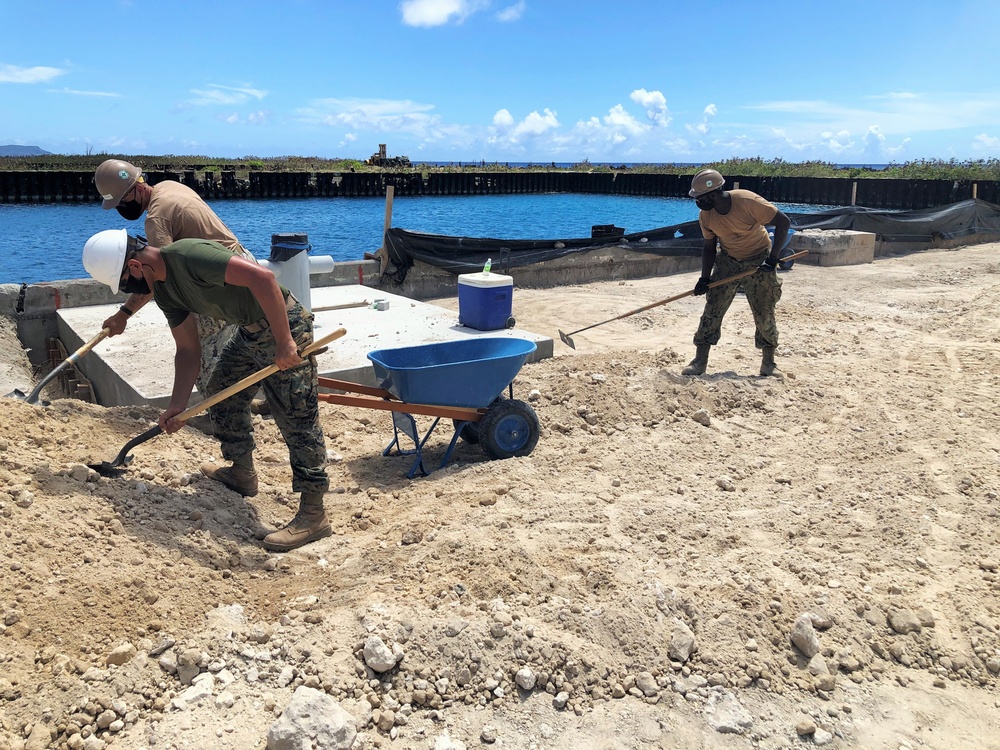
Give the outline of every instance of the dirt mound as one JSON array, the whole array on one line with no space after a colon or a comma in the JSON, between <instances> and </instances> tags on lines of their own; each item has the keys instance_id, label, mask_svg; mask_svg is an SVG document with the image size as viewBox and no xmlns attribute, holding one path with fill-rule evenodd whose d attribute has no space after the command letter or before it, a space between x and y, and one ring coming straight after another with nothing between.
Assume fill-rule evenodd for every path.
<instances>
[{"instance_id":1,"label":"dirt mound","mask_svg":"<svg viewBox=\"0 0 1000 750\"><path fill-rule=\"evenodd\" d=\"M264 747L267 731L299 685L327 692L358 720L358 747L455 748L495 742L506 747L790 747L804 742L865 747L996 747L1000 627L998 556L1000 413L995 403L998 366L998 270L988 246L888 260L857 268L794 267L779 309L783 379L758 378L750 315L737 299L705 378L680 377L701 303L691 299L576 336L577 350L522 368L514 392L537 411L543 434L530 457L489 462L479 446L460 442L449 464L424 478L405 479L414 457L380 454L394 435L389 415L321 404L331 458L328 508L336 535L285 556L269 554L253 538L259 526L279 525L294 513L287 454L273 421L255 416L261 493L249 501L199 475L199 463L219 457L216 441L192 428L142 444L124 477L103 479L85 465L110 459L157 416L152 408L104 408L61 398L46 407L0 401L0 747ZM678 291L687 277L571 288L563 294L517 290L518 324L537 332L580 326L622 312L624 295L650 301ZM427 444L427 466L438 466L451 428L441 423Z\"/></svg>"}]
</instances>

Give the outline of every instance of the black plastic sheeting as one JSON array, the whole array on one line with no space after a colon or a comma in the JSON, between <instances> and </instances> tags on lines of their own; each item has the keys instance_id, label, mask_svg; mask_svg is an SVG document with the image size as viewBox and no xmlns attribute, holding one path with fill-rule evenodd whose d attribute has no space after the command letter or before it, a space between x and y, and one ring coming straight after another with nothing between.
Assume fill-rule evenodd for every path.
<instances>
[{"instance_id":1,"label":"black plastic sheeting","mask_svg":"<svg viewBox=\"0 0 1000 750\"><path fill-rule=\"evenodd\" d=\"M700 257L704 245L698 221L626 234L620 238L609 237L535 240L513 240L435 235L390 228L385 243L391 266L386 272L398 284L402 283L410 266L418 260L457 275L480 271L488 258L492 259L494 272L504 272L509 269L609 247L663 256L685 256ZM1000 233L1000 206L976 198L945 206L909 211L879 210L853 206L808 213L789 213L793 230L832 229L863 231L876 234L878 239L891 242L931 242L937 239L953 239L974 235L981 232Z\"/></svg>"}]
</instances>

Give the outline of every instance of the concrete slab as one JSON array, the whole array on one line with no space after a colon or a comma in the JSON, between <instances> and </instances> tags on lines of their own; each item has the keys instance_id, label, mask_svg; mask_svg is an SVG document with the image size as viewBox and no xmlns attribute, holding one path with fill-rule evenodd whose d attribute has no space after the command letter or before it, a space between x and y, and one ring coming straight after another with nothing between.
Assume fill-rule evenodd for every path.
<instances>
[{"instance_id":1,"label":"concrete slab","mask_svg":"<svg viewBox=\"0 0 1000 750\"><path fill-rule=\"evenodd\" d=\"M348 332L319 357L320 375L367 385L377 385L367 353L374 350L457 340L469 337L495 336L527 339L536 342L537 350L529 362L551 357L553 353L553 339L515 328L493 331L479 331L459 325L455 311L360 285L311 288L317 338L342 327ZM77 366L91 382L98 402L106 406L152 404L162 408L168 403L173 381L174 342L164 317L154 303L149 303L131 319L124 334L107 339L78 361ZM117 309L117 304L61 309L56 312L59 336L69 351L74 351L100 331L101 323ZM375 310L372 304L375 299L387 300L389 309ZM340 307L365 301L365 306ZM199 396L195 393L190 403L196 403Z\"/></svg>"},{"instance_id":2,"label":"concrete slab","mask_svg":"<svg viewBox=\"0 0 1000 750\"><path fill-rule=\"evenodd\" d=\"M788 245L793 251L806 250L810 253L800 262L825 266L839 266L872 263L875 256L876 234L852 230L835 230L806 229L793 234Z\"/></svg>"}]
</instances>

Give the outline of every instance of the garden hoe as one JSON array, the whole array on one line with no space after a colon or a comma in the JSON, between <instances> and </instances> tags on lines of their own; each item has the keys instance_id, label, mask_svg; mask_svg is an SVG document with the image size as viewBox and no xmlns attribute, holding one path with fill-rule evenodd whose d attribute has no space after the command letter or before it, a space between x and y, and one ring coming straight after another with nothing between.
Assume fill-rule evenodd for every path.
<instances>
[{"instance_id":1,"label":"garden hoe","mask_svg":"<svg viewBox=\"0 0 1000 750\"><path fill-rule=\"evenodd\" d=\"M37 403L41 390L60 373L65 369L77 361L111 333L109 328L104 328L100 333L78 349L50 372L27 396L18 388L4 396L23 400L30 404Z\"/></svg>"},{"instance_id":2,"label":"garden hoe","mask_svg":"<svg viewBox=\"0 0 1000 750\"><path fill-rule=\"evenodd\" d=\"M278 372L279 368L273 364L243 379L229 387L189 408L176 416L179 421L184 422L214 405ZM99 464L87 464L104 477L117 477L124 473L133 456L128 455L131 449L161 434L162 428L156 425L124 445L114 460L110 462L105 461ZM302 359L325 351L326 345L345 335L346 329L340 328L314 342L299 352Z\"/></svg>"},{"instance_id":3,"label":"garden hoe","mask_svg":"<svg viewBox=\"0 0 1000 750\"><path fill-rule=\"evenodd\" d=\"M562 342L574 349L576 348L571 336L590 329L637 314L644 311L693 295L693 289L661 300L612 318L566 334L560 330L559 335ZM715 288L749 276L757 272L756 268L733 276L718 280L709 284L709 288ZM806 249L780 259L784 262L793 261L808 254Z\"/></svg>"}]
</instances>

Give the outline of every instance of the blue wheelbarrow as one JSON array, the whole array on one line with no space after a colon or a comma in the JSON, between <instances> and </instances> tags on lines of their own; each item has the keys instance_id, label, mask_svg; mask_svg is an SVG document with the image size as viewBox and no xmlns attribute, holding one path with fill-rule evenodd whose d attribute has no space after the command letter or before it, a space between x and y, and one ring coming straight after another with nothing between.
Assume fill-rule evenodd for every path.
<instances>
[{"instance_id":1,"label":"blue wheelbarrow","mask_svg":"<svg viewBox=\"0 0 1000 750\"><path fill-rule=\"evenodd\" d=\"M513 380L527 359L537 348L533 342L517 338L482 337L463 340L373 351L367 355L373 366L377 388L325 377L319 377L320 388L344 393L320 392L319 399L330 403L391 411L395 437L381 454L414 455L415 461L406 476L411 479L418 471L425 476L429 473L424 466L422 449L442 418L451 419L455 431L438 469L448 462L459 438L480 445L489 459L499 459L530 455L539 438L539 421L531 405L513 398ZM432 425L422 435L413 414L434 417ZM411 438L415 448L403 449L400 436Z\"/></svg>"}]
</instances>

